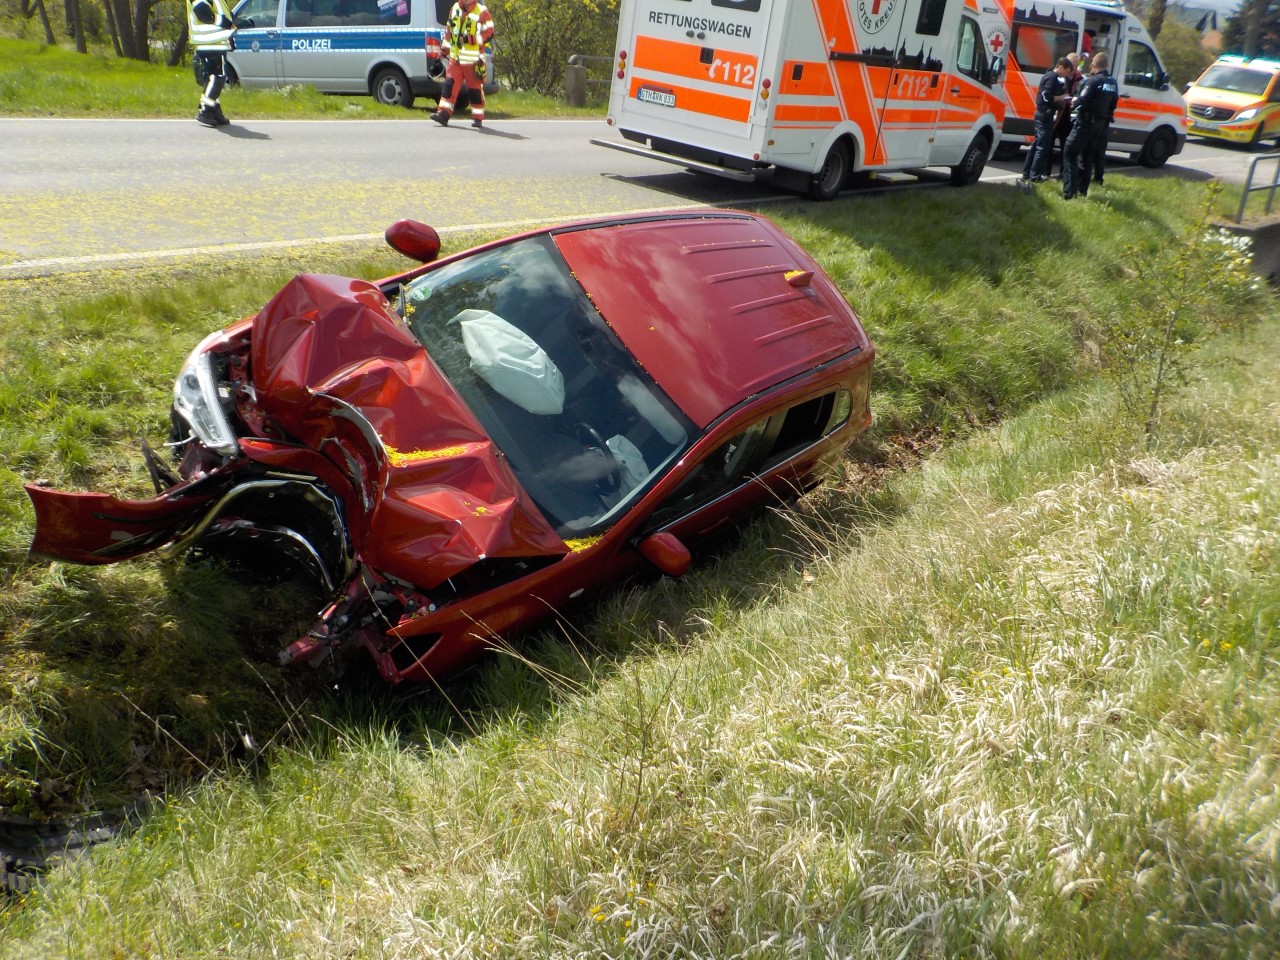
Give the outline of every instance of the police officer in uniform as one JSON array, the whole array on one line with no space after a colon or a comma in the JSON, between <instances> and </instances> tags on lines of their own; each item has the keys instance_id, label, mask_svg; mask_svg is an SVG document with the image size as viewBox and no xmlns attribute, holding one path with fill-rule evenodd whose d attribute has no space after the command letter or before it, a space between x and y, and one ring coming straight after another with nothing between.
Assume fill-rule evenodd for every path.
<instances>
[{"instance_id":1,"label":"police officer in uniform","mask_svg":"<svg viewBox=\"0 0 1280 960\"><path fill-rule=\"evenodd\" d=\"M200 105L196 118L198 122L211 127L225 125L230 122L224 115L218 100L226 82L226 54L234 48L235 23L224 0L187 0L189 37L194 50L194 66L197 82L203 86Z\"/></svg>"},{"instance_id":2,"label":"police officer in uniform","mask_svg":"<svg viewBox=\"0 0 1280 960\"><path fill-rule=\"evenodd\" d=\"M1087 195L1091 177L1096 170L1100 181L1104 168L1109 128L1119 99L1118 82L1108 73L1109 59L1104 50L1094 55L1090 64L1090 72L1081 85L1073 109L1073 127L1066 143L1063 174L1064 180L1063 195L1065 199Z\"/></svg>"},{"instance_id":3,"label":"police officer in uniform","mask_svg":"<svg viewBox=\"0 0 1280 960\"><path fill-rule=\"evenodd\" d=\"M1053 69L1046 71L1040 81L1035 99L1034 129L1035 137L1026 159L1022 176L1023 181L1041 182L1046 180L1052 152L1055 122L1059 106L1066 96L1066 81L1075 72L1072 62L1064 57L1059 60Z\"/></svg>"},{"instance_id":4,"label":"police officer in uniform","mask_svg":"<svg viewBox=\"0 0 1280 960\"><path fill-rule=\"evenodd\" d=\"M429 117L440 125L447 125L457 104L470 100L472 126L482 127L485 104L483 85L485 66L484 49L494 36L494 20L488 9L478 0L458 0L451 9L442 41L442 51L446 59L445 79L437 109Z\"/></svg>"}]
</instances>

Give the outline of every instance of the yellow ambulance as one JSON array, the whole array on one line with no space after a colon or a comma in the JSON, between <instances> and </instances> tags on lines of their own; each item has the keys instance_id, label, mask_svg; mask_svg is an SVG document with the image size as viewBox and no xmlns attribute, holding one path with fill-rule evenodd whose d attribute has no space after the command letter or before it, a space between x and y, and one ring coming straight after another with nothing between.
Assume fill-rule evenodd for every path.
<instances>
[{"instance_id":1,"label":"yellow ambulance","mask_svg":"<svg viewBox=\"0 0 1280 960\"><path fill-rule=\"evenodd\" d=\"M1280 139L1280 61L1231 55L1224 55L1214 62L1200 78L1189 86L1186 96L1190 135L1223 140L1250 145L1269 139Z\"/></svg>"}]
</instances>

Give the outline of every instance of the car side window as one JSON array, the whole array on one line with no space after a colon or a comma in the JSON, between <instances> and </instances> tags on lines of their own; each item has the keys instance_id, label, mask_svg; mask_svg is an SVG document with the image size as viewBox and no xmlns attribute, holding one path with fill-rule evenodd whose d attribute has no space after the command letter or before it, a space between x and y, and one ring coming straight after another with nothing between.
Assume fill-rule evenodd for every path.
<instances>
[{"instance_id":1,"label":"car side window","mask_svg":"<svg viewBox=\"0 0 1280 960\"><path fill-rule=\"evenodd\" d=\"M758 474L778 465L833 431L848 421L853 400L847 390L841 390L806 401L756 422L715 449L682 481L667 500L654 511L647 526L654 529L684 517L732 491Z\"/></svg>"},{"instance_id":2,"label":"car side window","mask_svg":"<svg viewBox=\"0 0 1280 960\"><path fill-rule=\"evenodd\" d=\"M1269 98L1268 97L1269 102L1280 102L1280 81L1273 80L1271 92Z\"/></svg>"},{"instance_id":3,"label":"car side window","mask_svg":"<svg viewBox=\"0 0 1280 960\"><path fill-rule=\"evenodd\" d=\"M1126 84L1154 89L1159 89L1164 82L1164 75L1154 52L1149 46L1138 41L1130 40L1127 48L1124 80Z\"/></svg>"},{"instance_id":4,"label":"car side window","mask_svg":"<svg viewBox=\"0 0 1280 960\"><path fill-rule=\"evenodd\" d=\"M278 0L249 0L236 9L235 15L239 22L247 25L246 21L251 22L253 28L272 28L276 26L277 13L279 5Z\"/></svg>"},{"instance_id":5,"label":"car side window","mask_svg":"<svg viewBox=\"0 0 1280 960\"><path fill-rule=\"evenodd\" d=\"M286 0L286 26L348 27L381 25L392 26L410 24L409 0Z\"/></svg>"}]
</instances>

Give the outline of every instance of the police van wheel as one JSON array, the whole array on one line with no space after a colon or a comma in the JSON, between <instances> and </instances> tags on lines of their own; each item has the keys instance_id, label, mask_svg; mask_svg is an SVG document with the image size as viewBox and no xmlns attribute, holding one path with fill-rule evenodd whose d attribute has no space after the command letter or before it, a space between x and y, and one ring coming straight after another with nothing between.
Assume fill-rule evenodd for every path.
<instances>
[{"instance_id":1,"label":"police van wheel","mask_svg":"<svg viewBox=\"0 0 1280 960\"><path fill-rule=\"evenodd\" d=\"M851 162L848 147L842 142L838 142L831 147L819 171L811 176L808 188L808 195L811 199L823 201L832 199L837 196L843 187L851 169Z\"/></svg>"},{"instance_id":2,"label":"police van wheel","mask_svg":"<svg viewBox=\"0 0 1280 960\"><path fill-rule=\"evenodd\" d=\"M414 99L407 80L403 72L396 68L385 68L377 73L374 78L371 91L375 100L386 105L408 107L412 106Z\"/></svg>"},{"instance_id":3,"label":"police van wheel","mask_svg":"<svg viewBox=\"0 0 1280 960\"><path fill-rule=\"evenodd\" d=\"M1161 127L1149 135L1137 157L1139 163L1143 166L1150 168L1157 168L1161 166L1173 155L1175 143L1173 134L1166 127Z\"/></svg>"},{"instance_id":4,"label":"police van wheel","mask_svg":"<svg viewBox=\"0 0 1280 960\"><path fill-rule=\"evenodd\" d=\"M958 165L951 167L951 183L956 186L967 186L978 182L984 169L989 148L989 141L980 133L970 144Z\"/></svg>"}]
</instances>

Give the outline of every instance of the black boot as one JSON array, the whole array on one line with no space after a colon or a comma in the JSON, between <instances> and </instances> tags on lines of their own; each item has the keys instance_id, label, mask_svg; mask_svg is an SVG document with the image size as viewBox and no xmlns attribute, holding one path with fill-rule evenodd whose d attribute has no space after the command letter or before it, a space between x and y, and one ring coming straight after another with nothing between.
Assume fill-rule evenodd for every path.
<instances>
[{"instance_id":1,"label":"black boot","mask_svg":"<svg viewBox=\"0 0 1280 960\"><path fill-rule=\"evenodd\" d=\"M438 123L443 126L447 126L451 115L442 109L438 109L430 115L430 119Z\"/></svg>"},{"instance_id":2,"label":"black boot","mask_svg":"<svg viewBox=\"0 0 1280 960\"><path fill-rule=\"evenodd\" d=\"M200 123L207 126L214 127L221 125L219 115L216 111L216 104L212 107L202 104L200 109L196 116L196 120Z\"/></svg>"}]
</instances>

